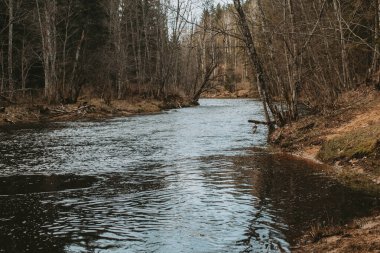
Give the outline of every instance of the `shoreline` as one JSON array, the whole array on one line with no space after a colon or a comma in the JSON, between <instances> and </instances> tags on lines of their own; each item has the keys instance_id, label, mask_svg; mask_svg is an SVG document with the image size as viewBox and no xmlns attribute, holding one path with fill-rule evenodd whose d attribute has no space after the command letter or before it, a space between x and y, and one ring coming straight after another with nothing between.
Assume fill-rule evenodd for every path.
<instances>
[{"instance_id":1,"label":"shoreline","mask_svg":"<svg viewBox=\"0 0 380 253\"><path fill-rule=\"evenodd\" d=\"M0 130L5 129L19 128L25 126L44 124L59 122L92 121L105 120L112 118L123 117L127 117L143 115L159 114L166 110L183 108L195 106L190 100L182 98L175 98L171 100L164 101L155 99L132 98L127 100L114 100L107 104L102 100L98 98L92 99L80 99L76 104L56 105L48 105L44 103L22 104L9 105L5 107L3 112L0 112Z\"/></svg>"},{"instance_id":2,"label":"shoreline","mask_svg":"<svg viewBox=\"0 0 380 253\"><path fill-rule=\"evenodd\" d=\"M356 253L360 252L364 253L380 251L380 206L377 204L378 207L373 210L369 210L370 214L368 216L356 218L342 225L328 225L314 224L298 238L296 240L296 244L291 246L292 252L297 253L311 252L318 253L334 252L335 253ZM268 151L277 154L284 154L299 159L318 164L322 166L320 172L333 178L343 185L353 189L358 189L350 185L350 181L356 179L357 174L352 174L347 177L342 177L341 171L345 167L339 167L320 161L317 157L311 156L305 152L289 152L273 147L269 147ZM379 190L371 191L359 188L358 190L370 195L376 197L378 204L380 197ZM362 179L365 183L379 185L364 179Z\"/></svg>"},{"instance_id":3,"label":"shoreline","mask_svg":"<svg viewBox=\"0 0 380 253\"><path fill-rule=\"evenodd\" d=\"M175 97L167 101L155 99L134 98L119 100L112 100L108 106L101 98L85 99L79 99L77 103L73 104L48 105L42 102L38 102L30 104L14 104L4 107L0 107L6 109L0 112L0 131L4 129L21 128L24 126L36 125L60 122L93 121L100 121L120 117L129 117L145 115L159 114L167 110L185 108L198 106L189 99L180 97ZM252 99L258 99L253 97L201 97L201 99Z\"/></svg>"},{"instance_id":4,"label":"shoreline","mask_svg":"<svg viewBox=\"0 0 380 253\"><path fill-rule=\"evenodd\" d=\"M277 129L270 137L269 145L269 152L288 154L297 158L323 165L321 172L335 179L346 187L364 192L380 200L380 99L379 92L365 87L354 91L348 92L338 99L339 106L336 110L324 115L313 115L307 116L282 128ZM370 216L353 220L347 224L339 226L323 226L315 224L299 238L293 248L294 252L340 252L344 253L357 252L380 252L380 206L379 207L374 210Z\"/></svg>"},{"instance_id":5,"label":"shoreline","mask_svg":"<svg viewBox=\"0 0 380 253\"><path fill-rule=\"evenodd\" d=\"M350 107L349 111L345 110L344 105L339 110L341 114L334 114L337 121L329 121L331 115L312 115L277 130L271 135L269 146L265 150L272 153L286 154L296 158L324 165L321 172L333 177L346 186L368 192L378 197L380 196L380 173L368 172L363 168L371 158L370 155L359 158L350 158L340 157L333 160L322 161L318 156L325 144L357 130L358 119L361 124L360 128L367 129L380 125L380 99L377 93L370 93L374 96L370 100L358 105L354 108ZM10 110L0 114L0 131L7 129L17 129L24 126L47 124L57 122L93 121L99 120L101 121L117 117L127 117L160 113L166 110L194 106L188 101L184 100L162 101L151 99L116 100L107 105L99 99L83 99L74 105L61 105L49 106L41 104L22 106L14 106L14 111ZM350 251L351 248L360 247L371 250L380 251L380 240L373 243L374 239L380 238L380 209L371 216L355 220L348 224L332 227L316 225L306 232L297 240L297 244L293 246L294 252L328 252L333 249L338 249L334 252L372 252L370 251ZM13 122L5 122L5 117L18 119ZM209 99L220 99L218 98L205 98ZM351 103L350 99L347 104ZM324 122L328 122L327 126Z\"/></svg>"}]
</instances>

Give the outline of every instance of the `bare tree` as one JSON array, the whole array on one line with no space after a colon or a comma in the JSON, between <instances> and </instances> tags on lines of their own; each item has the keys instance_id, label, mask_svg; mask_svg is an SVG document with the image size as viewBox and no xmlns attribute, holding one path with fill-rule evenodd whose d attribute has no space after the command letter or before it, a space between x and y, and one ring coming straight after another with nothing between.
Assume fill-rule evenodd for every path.
<instances>
[{"instance_id":1,"label":"bare tree","mask_svg":"<svg viewBox=\"0 0 380 253\"><path fill-rule=\"evenodd\" d=\"M55 0L43 0L41 5L38 0L36 2L40 29L42 42L42 50L44 69L45 92L45 96L49 102L53 102L57 101L61 94L58 94L57 89L57 49L56 38L57 34L56 27L56 23L57 5Z\"/></svg>"},{"instance_id":2,"label":"bare tree","mask_svg":"<svg viewBox=\"0 0 380 253\"><path fill-rule=\"evenodd\" d=\"M14 13L14 0L9 0L8 3L9 18L8 33L8 79L9 87L8 87L10 94L11 99L13 96L14 89L13 70L13 41Z\"/></svg>"},{"instance_id":3,"label":"bare tree","mask_svg":"<svg viewBox=\"0 0 380 253\"><path fill-rule=\"evenodd\" d=\"M266 122L270 125L271 119L268 108L272 108L272 102L268 93L267 77L264 69L263 64L257 52L252 35L251 31L249 27L247 19L240 0L234 0L233 3L238 15L238 22L249 57L254 68L257 76L257 80L258 90L262 100L263 104ZM278 123L283 124L283 121ZM271 110L274 112L274 109Z\"/></svg>"},{"instance_id":4,"label":"bare tree","mask_svg":"<svg viewBox=\"0 0 380 253\"><path fill-rule=\"evenodd\" d=\"M380 57L379 52L380 48L379 47L379 43L380 35L379 37L380 31L380 2L379 0L375 0L375 9L374 30L374 48L373 59L370 73L372 74L376 72L377 72L379 65L378 67Z\"/></svg>"},{"instance_id":5,"label":"bare tree","mask_svg":"<svg viewBox=\"0 0 380 253\"><path fill-rule=\"evenodd\" d=\"M338 24L338 30L340 39L341 53L341 63L343 79L343 88L347 88L351 87L351 81L349 69L348 64L349 64L348 57L346 41L344 27L344 23L343 19L341 3L340 0L333 0L333 4Z\"/></svg>"}]
</instances>

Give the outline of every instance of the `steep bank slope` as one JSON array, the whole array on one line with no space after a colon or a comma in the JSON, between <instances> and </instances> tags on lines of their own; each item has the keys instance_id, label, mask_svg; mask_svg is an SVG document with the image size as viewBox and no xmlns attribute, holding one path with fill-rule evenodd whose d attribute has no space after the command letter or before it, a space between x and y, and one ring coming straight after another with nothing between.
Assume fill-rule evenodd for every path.
<instances>
[{"instance_id":1,"label":"steep bank slope","mask_svg":"<svg viewBox=\"0 0 380 253\"><path fill-rule=\"evenodd\" d=\"M353 188L365 191L376 196L380 196L380 92L372 88L364 87L357 90L345 93L336 102L336 109L328 112L323 115L309 115L292 124L281 129L277 129L270 138L272 144L280 149L317 162L321 162L331 165L325 172L335 177L344 184ZM300 247L296 248L294 252L380 252L380 218L376 212L372 217L355 221L342 227L320 227L317 223L300 241Z\"/></svg>"},{"instance_id":2,"label":"steep bank slope","mask_svg":"<svg viewBox=\"0 0 380 253\"><path fill-rule=\"evenodd\" d=\"M334 168L327 172L334 174L346 183L353 183L355 187L370 187L365 189L380 193L380 96L380 92L366 87L346 93L339 98L336 103L338 109L328 112L323 115L309 115L292 124L277 130L273 133L270 139L271 143L285 151L293 153L302 157L330 164ZM366 183L362 185L358 184L358 179Z\"/></svg>"}]
</instances>

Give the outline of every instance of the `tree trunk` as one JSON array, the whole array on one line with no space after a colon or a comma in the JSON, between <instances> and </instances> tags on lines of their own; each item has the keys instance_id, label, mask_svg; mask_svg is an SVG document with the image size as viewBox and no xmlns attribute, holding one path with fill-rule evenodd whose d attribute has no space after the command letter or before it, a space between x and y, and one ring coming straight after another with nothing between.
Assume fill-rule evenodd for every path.
<instances>
[{"instance_id":1,"label":"tree trunk","mask_svg":"<svg viewBox=\"0 0 380 253\"><path fill-rule=\"evenodd\" d=\"M289 11L291 31L291 36L290 36L292 44L293 49L292 56L292 61L289 67L291 72L290 75L291 76L290 81L290 107L289 109L291 120L293 120L297 119L298 115L297 106L297 84L298 86L300 82L299 69L299 55L297 39L295 37L296 34L295 19L293 4L293 0L287 0L288 7Z\"/></svg>"},{"instance_id":2,"label":"tree trunk","mask_svg":"<svg viewBox=\"0 0 380 253\"><path fill-rule=\"evenodd\" d=\"M375 4L376 8L375 15L374 34L374 52L372 64L370 74L372 74L376 73L378 69L379 59L379 44L380 16L380 2L379 0L375 0Z\"/></svg>"},{"instance_id":3,"label":"tree trunk","mask_svg":"<svg viewBox=\"0 0 380 253\"><path fill-rule=\"evenodd\" d=\"M343 27L343 23L342 10L340 0L333 0L334 9L336 13L337 20L339 28L339 32L341 48L341 62L342 66L343 82L343 87L346 89L351 87L350 72L349 74L348 60L347 49L344 32Z\"/></svg>"},{"instance_id":4,"label":"tree trunk","mask_svg":"<svg viewBox=\"0 0 380 253\"><path fill-rule=\"evenodd\" d=\"M70 98L72 102L76 102L79 95L79 94L81 87L82 84L80 83L75 82L75 78L77 75L77 71L79 63L80 54L83 42L84 42L85 38L85 32L83 29L82 32L80 40L78 43L78 44L75 55L75 59L72 71L70 83Z\"/></svg>"},{"instance_id":5,"label":"tree trunk","mask_svg":"<svg viewBox=\"0 0 380 253\"><path fill-rule=\"evenodd\" d=\"M56 59L57 55L56 34L56 23L55 17L57 8L55 0L45 0L44 2L42 12L40 6L37 0L36 1L39 21L41 33L42 45L43 62L44 66L45 86L45 96L49 103L57 102L59 97L63 94L59 94L57 87L57 72Z\"/></svg>"},{"instance_id":6,"label":"tree trunk","mask_svg":"<svg viewBox=\"0 0 380 253\"><path fill-rule=\"evenodd\" d=\"M265 118L269 125L271 121L270 115L267 107L271 108L271 104L267 88L267 80L261 60L259 57L253 41L253 39L244 10L243 9L240 0L234 0L234 6L238 14L239 22L239 26L241 30L246 48L250 59L256 73L258 82L257 83L257 87L263 103ZM271 109L272 113L275 111Z\"/></svg>"},{"instance_id":7,"label":"tree trunk","mask_svg":"<svg viewBox=\"0 0 380 253\"><path fill-rule=\"evenodd\" d=\"M0 90L0 94L2 94L5 90L5 77L4 60L3 45L1 45L0 52L0 58L1 74L1 79Z\"/></svg>"},{"instance_id":8,"label":"tree trunk","mask_svg":"<svg viewBox=\"0 0 380 253\"><path fill-rule=\"evenodd\" d=\"M9 24L8 43L8 69L9 95L11 99L13 96L14 89L13 70L13 29L14 15L14 11L13 0L9 0L8 4L9 16Z\"/></svg>"},{"instance_id":9,"label":"tree trunk","mask_svg":"<svg viewBox=\"0 0 380 253\"><path fill-rule=\"evenodd\" d=\"M203 78L202 83L198 89L193 96L192 102L195 103L197 103L200 98L200 97L205 90L207 90L209 83L214 71L218 66L218 64L217 63L213 61L210 65L205 68L207 69Z\"/></svg>"}]
</instances>

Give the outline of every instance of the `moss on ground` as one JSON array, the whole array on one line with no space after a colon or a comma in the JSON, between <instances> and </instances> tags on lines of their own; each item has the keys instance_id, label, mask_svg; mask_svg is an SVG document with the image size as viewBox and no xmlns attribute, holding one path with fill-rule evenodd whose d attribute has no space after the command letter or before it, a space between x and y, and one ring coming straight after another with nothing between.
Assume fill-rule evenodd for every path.
<instances>
[{"instance_id":1,"label":"moss on ground","mask_svg":"<svg viewBox=\"0 0 380 253\"><path fill-rule=\"evenodd\" d=\"M319 151L318 158L323 161L333 161L343 159L364 158L362 157L368 156L377 155L376 152L378 152L380 145L380 125L373 125L364 128L358 129L335 138L327 141L323 144L321 150Z\"/></svg>"}]
</instances>

